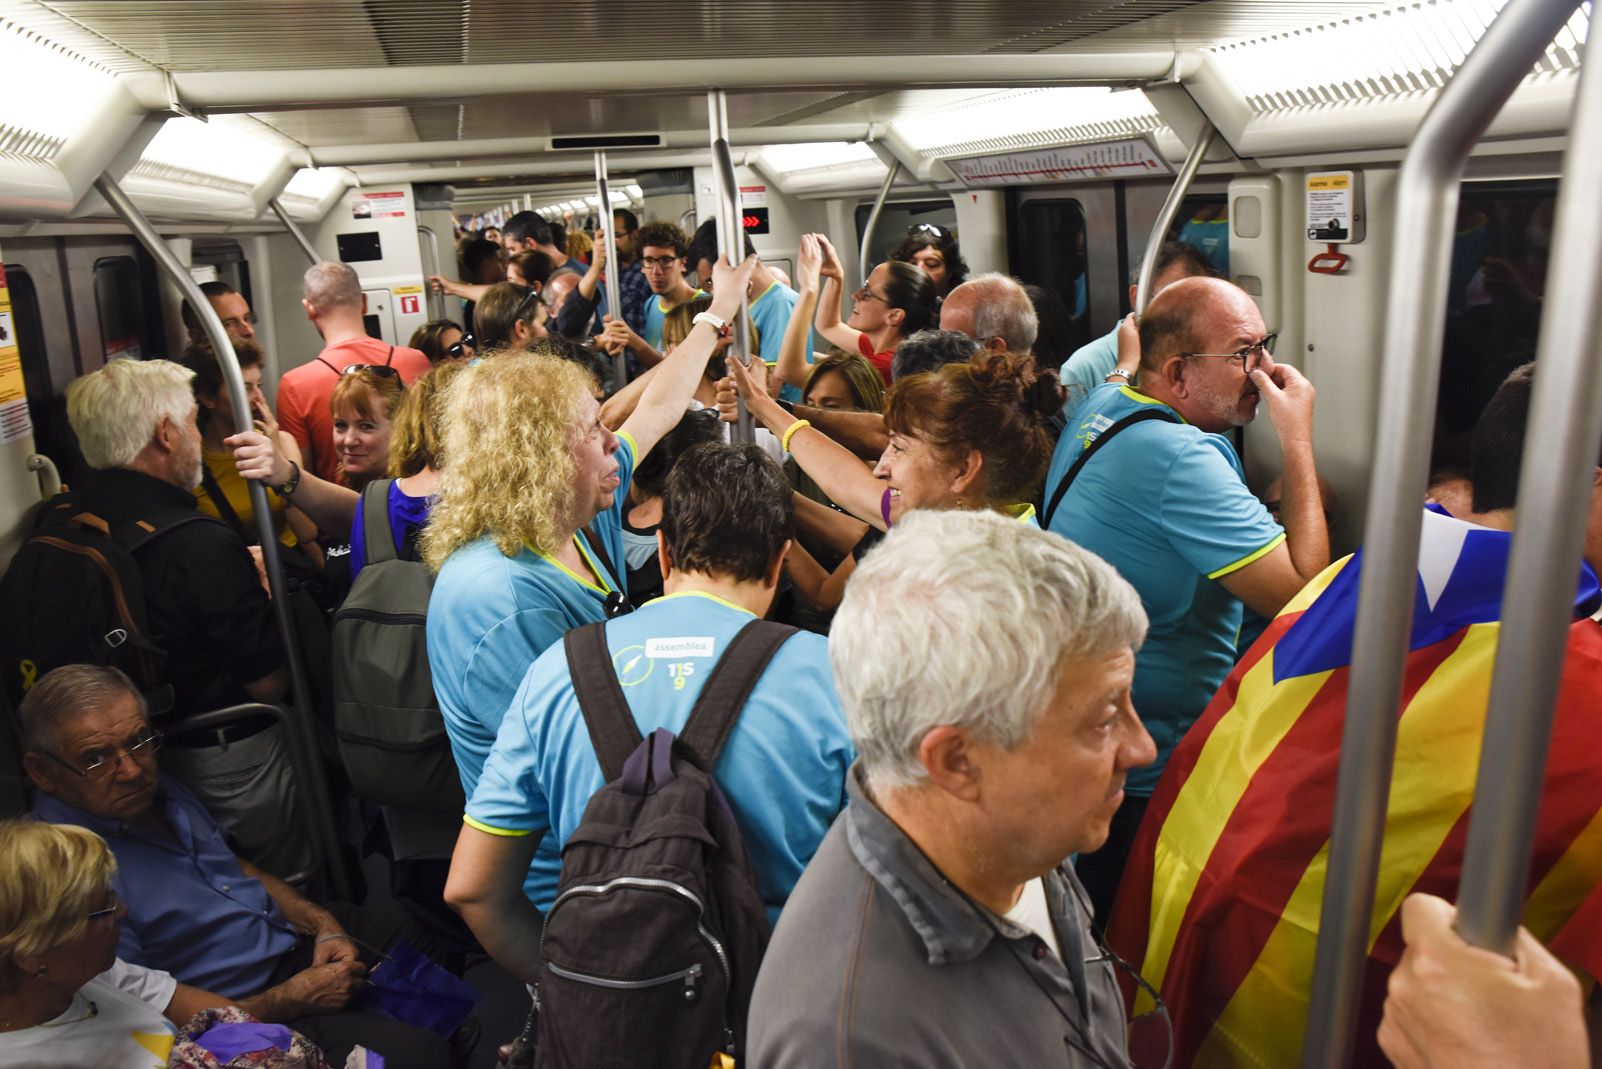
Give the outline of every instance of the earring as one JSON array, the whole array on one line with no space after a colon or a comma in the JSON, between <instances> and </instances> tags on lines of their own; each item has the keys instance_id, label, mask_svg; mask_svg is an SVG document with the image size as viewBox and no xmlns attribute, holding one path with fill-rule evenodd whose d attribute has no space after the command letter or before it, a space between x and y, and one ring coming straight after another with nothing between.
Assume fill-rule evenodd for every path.
<instances>
[{"instance_id":1,"label":"earring","mask_svg":"<svg viewBox=\"0 0 1602 1069\"><path fill-rule=\"evenodd\" d=\"M47 972L47 965L41 964L32 974L33 978L42 978Z\"/></svg>"}]
</instances>

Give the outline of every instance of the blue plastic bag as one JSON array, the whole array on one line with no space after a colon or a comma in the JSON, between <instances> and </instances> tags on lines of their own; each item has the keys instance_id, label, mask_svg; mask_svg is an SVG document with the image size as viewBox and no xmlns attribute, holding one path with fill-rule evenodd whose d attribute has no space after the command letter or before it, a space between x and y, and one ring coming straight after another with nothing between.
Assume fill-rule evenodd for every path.
<instances>
[{"instance_id":1,"label":"blue plastic bag","mask_svg":"<svg viewBox=\"0 0 1602 1069\"><path fill-rule=\"evenodd\" d=\"M369 984L359 1000L358 1008L377 1012L401 1022L428 1029L447 1039L454 1034L477 1004L479 993L471 986L434 962L406 941L400 940L368 975Z\"/></svg>"}]
</instances>

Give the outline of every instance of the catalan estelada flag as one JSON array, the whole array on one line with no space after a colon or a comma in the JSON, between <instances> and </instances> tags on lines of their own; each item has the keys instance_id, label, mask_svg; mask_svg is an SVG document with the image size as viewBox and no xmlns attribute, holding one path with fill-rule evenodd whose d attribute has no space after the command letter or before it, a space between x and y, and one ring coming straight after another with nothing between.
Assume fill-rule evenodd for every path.
<instances>
[{"instance_id":1,"label":"catalan estelada flag","mask_svg":"<svg viewBox=\"0 0 1602 1069\"><path fill-rule=\"evenodd\" d=\"M1324 887L1362 554L1334 563L1289 603L1237 667L1176 750L1155 793L1122 881L1108 942L1159 989L1173 1016L1176 1065L1292 1067L1301 1054ZM1454 519L1434 508L1426 510L1397 749L1371 931L1357 1063L1385 1065L1375 1040L1388 973L1401 954L1398 906L1416 889L1455 899L1489 691L1511 535ZM1555 935L1602 878L1602 626L1588 616L1599 604L1598 579L1586 566L1578 584L1523 923L1543 941ZM1150 998L1125 991L1134 1014L1150 1009Z\"/></svg>"}]
</instances>

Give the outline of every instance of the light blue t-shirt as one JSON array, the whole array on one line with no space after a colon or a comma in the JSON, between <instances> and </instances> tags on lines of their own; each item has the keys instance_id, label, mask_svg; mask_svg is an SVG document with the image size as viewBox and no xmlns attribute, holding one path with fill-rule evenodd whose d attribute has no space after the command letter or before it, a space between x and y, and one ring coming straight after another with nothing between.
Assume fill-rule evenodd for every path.
<instances>
[{"instance_id":1,"label":"light blue t-shirt","mask_svg":"<svg viewBox=\"0 0 1602 1069\"><path fill-rule=\"evenodd\" d=\"M663 346L663 330L668 309L663 306L663 296L652 293L646 301L644 327L641 337L660 353ZM689 300L706 295L703 290L696 289Z\"/></svg>"},{"instance_id":2,"label":"light blue t-shirt","mask_svg":"<svg viewBox=\"0 0 1602 1069\"><path fill-rule=\"evenodd\" d=\"M715 765L714 776L729 800L760 885L772 921L845 802L845 777L855 754L833 683L824 636L800 631L782 645L758 681ZM573 689L564 648L560 644L543 653L522 683L467 807L466 823L492 834L543 833L524 886L527 897L544 912L554 901L560 870L560 850L580 822L590 799L605 783ZM605 625L613 664L643 736L659 727L680 732L714 665L736 633L753 618L749 612L704 592L683 592L662 597Z\"/></svg>"},{"instance_id":3,"label":"light blue t-shirt","mask_svg":"<svg viewBox=\"0 0 1602 1069\"><path fill-rule=\"evenodd\" d=\"M575 541L594 575L577 575L552 557L521 547L514 557L506 558L492 538L484 537L452 553L441 568L432 592L427 613L426 638L433 683L466 796L471 797L504 715L533 660L574 627L603 619L606 597L617 588L580 535ZM619 483L613 507L597 516L593 526L614 567L623 567L622 510L636 462L637 446L628 434L619 434Z\"/></svg>"},{"instance_id":4,"label":"light blue t-shirt","mask_svg":"<svg viewBox=\"0 0 1602 1069\"><path fill-rule=\"evenodd\" d=\"M1243 605L1216 580L1264 556L1284 540L1284 531L1246 486L1239 459L1228 439L1187 424L1153 420L1124 428L1083 467L1051 519L1049 529L1108 560L1136 589L1151 622L1145 643L1136 655L1133 703L1158 746L1156 763L1130 773L1126 790L1133 795L1150 795L1170 752L1206 706L1232 667ZM1100 385L1082 405L1060 440L1046 478L1046 501L1051 498L1073 460L1112 423L1146 406L1161 406L1178 418L1173 410L1125 385Z\"/></svg>"},{"instance_id":5,"label":"light blue t-shirt","mask_svg":"<svg viewBox=\"0 0 1602 1069\"><path fill-rule=\"evenodd\" d=\"M759 334L759 351L761 359L772 367L779 359L785 332L800 296L796 291L779 281L775 282L749 305L749 315ZM780 398L794 402L802 400L799 388L785 384ZM805 344L808 365L812 363L815 340L813 332L809 330Z\"/></svg>"},{"instance_id":6,"label":"light blue t-shirt","mask_svg":"<svg viewBox=\"0 0 1602 1069\"><path fill-rule=\"evenodd\" d=\"M1090 392L1103 383L1107 375L1117 366L1118 344L1118 323L1105 335L1086 344L1075 351L1063 365L1060 372L1060 379L1069 392L1063 412L1066 426L1073 427L1075 414L1088 398Z\"/></svg>"}]
</instances>

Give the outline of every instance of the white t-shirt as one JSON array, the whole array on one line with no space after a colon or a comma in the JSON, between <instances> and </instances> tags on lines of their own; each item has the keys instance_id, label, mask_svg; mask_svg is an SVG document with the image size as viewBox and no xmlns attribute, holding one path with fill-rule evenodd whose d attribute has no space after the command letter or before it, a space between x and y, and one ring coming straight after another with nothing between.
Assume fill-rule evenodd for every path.
<instances>
[{"instance_id":1,"label":"white t-shirt","mask_svg":"<svg viewBox=\"0 0 1602 1069\"><path fill-rule=\"evenodd\" d=\"M0 1032L0 1065L13 1069L160 1069L166 1066L178 1031L163 1015L177 985L169 973L116 961L112 967L84 985L63 1014L45 1024L14 1032Z\"/></svg>"},{"instance_id":2,"label":"white t-shirt","mask_svg":"<svg viewBox=\"0 0 1602 1069\"><path fill-rule=\"evenodd\" d=\"M1061 950L1051 920L1042 877L1037 877L1026 883L1018 901L1004 916L1007 921L1032 932L1042 939L1055 955L1061 960Z\"/></svg>"}]
</instances>

